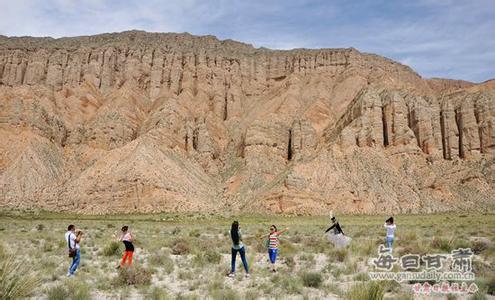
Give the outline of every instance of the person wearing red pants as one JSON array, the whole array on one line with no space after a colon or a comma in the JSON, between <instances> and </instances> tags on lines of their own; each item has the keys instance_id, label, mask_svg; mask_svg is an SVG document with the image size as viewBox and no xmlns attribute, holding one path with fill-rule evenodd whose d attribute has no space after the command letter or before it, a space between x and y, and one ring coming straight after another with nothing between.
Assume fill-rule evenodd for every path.
<instances>
[{"instance_id":1,"label":"person wearing red pants","mask_svg":"<svg viewBox=\"0 0 495 300\"><path fill-rule=\"evenodd\" d=\"M132 262L134 250L133 241L133 237L130 231L129 230L128 226L123 226L121 230L122 230L122 234L119 240L123 242L125 246L125 250L122 259L118 268L123 267L125 266L126 262L127 262L129 266L132 266Z\"/></svg>"}]
</instances>

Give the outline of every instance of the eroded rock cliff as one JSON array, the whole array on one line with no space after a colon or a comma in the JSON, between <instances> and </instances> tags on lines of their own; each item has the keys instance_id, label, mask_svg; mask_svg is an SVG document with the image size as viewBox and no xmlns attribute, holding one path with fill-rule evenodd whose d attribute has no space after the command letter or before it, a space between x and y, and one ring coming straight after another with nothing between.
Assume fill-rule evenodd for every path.
<instances>
[{"instance_id":1,"label":"eroded rock cliff","mask_svg":"<svg viewBox=\"0 0 495 300\"><path fill-rule=\"evenodd\" d=\"M40 208L52 210L76 210L89 213L179 211L231 211L324 214L329 211L369 213L426 212L469 209L483 210L495 208L495 86L490 82L482 84L440 79L424 80L410 68L380 56L362 53L354 49L331 49L278 51L254 47L230 40L221 41L213 37L131 31L127 32L75 38L0 38L0 206L12 208Z\"/></svg>"}]
</instances>

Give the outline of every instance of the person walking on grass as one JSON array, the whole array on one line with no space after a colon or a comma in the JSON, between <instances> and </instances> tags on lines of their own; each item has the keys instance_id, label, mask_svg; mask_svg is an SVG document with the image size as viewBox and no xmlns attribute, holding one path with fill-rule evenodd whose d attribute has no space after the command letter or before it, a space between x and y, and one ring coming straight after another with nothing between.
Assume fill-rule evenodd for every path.
<instances>
[{"instance_id":1,"label":"person walking on grass","mask_svg":"<svg viewBox=\"0 0 495 300\"><path fill-rule=\"evenodd\" d=\"M267 242L268 246L268 253L271 264L271 268L272 272L276 272L275 264L278 252L279 241L279 237L280 235L288 230L288 228L283 229L285 230L278 231L276 226L271 224L270 229L270 233L269 233Z\"/></svg>"},{"instance_id":2,"label":"person walking on grass","mask_svg":"<svg viewBox=\"0 0 495 300\"><path fill-rule=\"evenodd\" d=\"M227 275L230 277L234 277L236 268L236 259L237 253L239 253L243 264L244 269L246 273L246 277L249 277L249 271L248 264L246 258L246 251L245 247L242 242L242 235L238 221L234 221L231 226L230 235L231 235L232 245L231 252L232 250L231 267L231 272Z\"/></svg>"},{"instance_id":3,"label":"person walking on grass","mask_svg":"<svg viewBox=\"0 0 495 300\"><path fill-rule=\"evenodd\" d=\"M385 222L384 226L386 230L386 237L385 241L388 249L389 249L390 253L392 253L392 246L393 244L396 227L393 217L389 217Z\"/></svg>"},{"instance_id":4,"label":"person walking on grass","mask_svg":"<svg viewBox=\"0 0 495 300\"><path fill-rule=\"evenodd\" d=\"M68 248L68 254L72 261L70 266L68 270L67 277L73 277L80 263L80 244L83 233L80 229L76 231L75 227L76 226L72 224L68 226L68 230L65 234L65 240L67 244Z\"/></svg>"},{"instance_id":5,"label":"person walking on grass","mask_svg":"<svg viewBox=\"0 0 495 300\"><path fill-rule=\"evenodd\" d=\"M337 249L343 248L347 246L350 242L352 238L345 236L345 235L340 225L335 216L334 217L332 213L331 217L332 225L324 232L327 233L333 229L333 233L330 233L328 236L329 241L332 242Z\"/></svg>"},{"instance_id":6,"label":"person walking on grass","mask_svg":"<svg viewBox=\"0 0 495 300\"><path fill-rule=\"evenodd\" d=\"M134 249L133 240L133 236L131 232L129 230L128 226L123 226L121 229L121 235L119 239L121 241L124 243L125 249L122 259L119 266L116 268L118 269L125 266L127 260L128 266L132 266L133 257Z\"/></svg>"}]
</instances>

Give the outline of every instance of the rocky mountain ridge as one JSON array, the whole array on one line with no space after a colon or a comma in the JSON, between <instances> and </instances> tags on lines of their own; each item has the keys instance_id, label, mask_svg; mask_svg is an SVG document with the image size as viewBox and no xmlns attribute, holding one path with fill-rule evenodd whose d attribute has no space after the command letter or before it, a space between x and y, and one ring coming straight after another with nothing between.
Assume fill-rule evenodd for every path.
<instances>
[{"instance_id":1,"label":"rocky mountain ridge","mask_svg":"<svg viewBox=\"0 0 495 300\"><path fill-rule=\"evenodd\" d=\"M372 213L425 212L472 209L477 210L493 209L495 182L495 88L491 82L476 84L463 81L422 78L410 68L386 58L352 49L321 49L269 50L229 40L221 41L211 36L198 37L187 34L167 34L133 31L93 36L55 39L49 38L0 38L0 206L8 208L39 208L53 210L77 210L86 213L179 211L231 211L310 214L323 214L331 210L349 213Z\"/></svg>"}]
</instances>

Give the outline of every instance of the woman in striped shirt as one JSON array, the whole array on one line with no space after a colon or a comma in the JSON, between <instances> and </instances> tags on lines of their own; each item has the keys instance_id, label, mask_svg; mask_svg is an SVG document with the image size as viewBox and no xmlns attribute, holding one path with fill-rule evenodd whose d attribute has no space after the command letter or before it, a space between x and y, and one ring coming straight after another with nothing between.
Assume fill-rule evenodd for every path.
<instances>
[{"instance_id":1,"label":"woman in striped shirt","mask_svg":"<svg viewBox=\"0 0 495 300\"><path fill-rule=\"evenodd\" d=\"M270 228L270 233L268 236L268 252L270 261L272 265L272 272L276 272L275 263L278 252L279 239L279 235L280 235L289 229L287 228L281 231L277 231L277 227L275 225L271 225Z\"/></svg>"}]
</instances>

